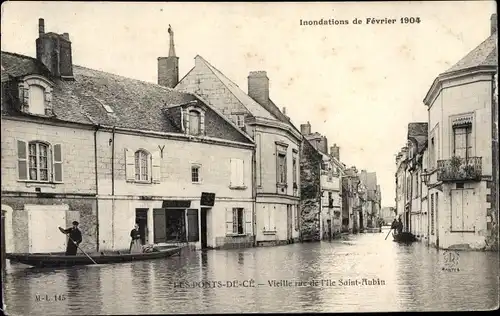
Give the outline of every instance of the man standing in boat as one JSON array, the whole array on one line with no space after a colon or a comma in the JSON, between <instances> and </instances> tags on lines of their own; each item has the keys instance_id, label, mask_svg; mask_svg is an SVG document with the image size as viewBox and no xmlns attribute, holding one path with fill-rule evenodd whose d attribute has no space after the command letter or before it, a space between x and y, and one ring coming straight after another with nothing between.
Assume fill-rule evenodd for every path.
<instances>
[{"instance_id":1,"label":"man standing in boat","mask_svg":"<svg viewBox=\"0 0 500 316\"><path fill-rule=\"evenodd\" d=\"M401 234L403 230L403 224L401 218L401 216L399 216L397 224L397 230L398 234Z\"/></svg>"},{"instance_id":2,"label":"man standing in boat","mask_svg":"<svg viewBox=\"0 0 500 316\"><path fill-rule=\"evenodd\" d=\"M65 255L68 256L75 256L77 253L78 247L79 245L82 241L82 236L81 232L78 227L79 223L76 221L72 221L73 226L67 229L64 229L60 228L61 232L65 234L69 234L69 239L67 243L67 247Z\"/></svg>"}]
</instances>

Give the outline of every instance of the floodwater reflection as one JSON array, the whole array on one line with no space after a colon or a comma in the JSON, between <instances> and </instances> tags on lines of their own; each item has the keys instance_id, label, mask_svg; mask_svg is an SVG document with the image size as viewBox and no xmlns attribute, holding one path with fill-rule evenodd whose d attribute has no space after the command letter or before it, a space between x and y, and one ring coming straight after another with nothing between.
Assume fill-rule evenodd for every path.
<instances>
[{"instance_id":1,"label":"floodwater reflection","mask_svg":"<svg viewBox=\"0 0 500 316\"><path fill-rule=\"evenodd\" d=\"M5 280L7 311L12 315L66 315L186 313L296 312L429 311L454 310L488 310L498 306L498 253L461 252L454 271L443 270L446 265L443 251L426 247L422 244L402 245L384 239L384 233L351 236L350 240L289 245L277 247L189 252L184 256L158 260L57 270L35 270L13 265ZM193 288L185 287L200 281L220 281L224 286ZM36 300L37 295L62 295L66 296L64 300L47 302ZM314 286L297 286L299 281L308 282L316 279ZM350 285L365 278L370 284ZM275 280L280 286L269 286L271 280ZM248 288L250 279L253 286Z\"/></svg>"}]
</instances>

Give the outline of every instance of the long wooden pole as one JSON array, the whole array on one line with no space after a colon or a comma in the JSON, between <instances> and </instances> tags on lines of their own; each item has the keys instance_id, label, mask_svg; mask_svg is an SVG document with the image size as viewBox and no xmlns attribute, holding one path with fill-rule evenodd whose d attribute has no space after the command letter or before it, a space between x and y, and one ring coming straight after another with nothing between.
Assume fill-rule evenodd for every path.
<instances>
[{"instance_id":1,"label":"long wooden pole","mask_svg":"<svg viewBox=\"0 0 500 316\"><path fill-rule=\"evenodd\" d=\"M386 240L392 230L392 228L391 228L385 238L385 240Z\"/></svg>"}]
</instances>

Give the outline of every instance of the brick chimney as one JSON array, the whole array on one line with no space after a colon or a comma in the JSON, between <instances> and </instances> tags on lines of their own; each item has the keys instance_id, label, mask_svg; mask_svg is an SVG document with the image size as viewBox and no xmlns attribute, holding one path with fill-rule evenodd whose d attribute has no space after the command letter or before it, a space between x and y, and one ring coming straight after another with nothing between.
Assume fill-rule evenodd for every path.
<instances>
[{"instance_id":1,"label":"brick chimney","mask_svg":"<svg viewBox=\"0 0 500 316\"><path fill-rule=\"evenodd\" d=\"M300 125L301 133L304 135L310 135L311 133L311 125L309 121L308 120L307 124L302 124Z\"/></svg>"},{"instance_id":2,"label":"brick chimney","mask_svg":"<svg viewBox=\"0 0 500 316\"><path fill-rule=\"evenodd\" d=\"M330 155L335 158L340 162L340 147L338 147L335 143L334 145L330 147Z\"/></svg>"},{"instance_id":3,"label":"brick chimney","mask_svg":"<svg viewBox=\"0 0 500 316\"><path fill-rule=\"evenodd\" d=\"M269 80L267 76L267 71L250 71L248 78L248 95L258 103L267 108L269 101Z\"/></svg>"},{"instance_id":4,"label":"brick chimney","mask_svg":"<svg viewBox=\"0 0 500 316\"><path fill-rule=\"evenodd\" d=\"M158 84L166 87L173 88L178 84L179 80L179 68L178 70L179 59L175 53L174 34L173 30L170 25L168 31L170 39L170 44L169 53L168 57L158 57Z\"/></svg>"},{"instance_id":5,"label":"brick chimney","mask_svg":"<svg viewBox=\"0 0 500 316\"><path fill-rule=\"evenodd\" d=\"M44 18L39 18L39 36L36 40L36 53L37 59L43 63L49 70L53 76L63 79L74 79L73 73L72 54L71 42L68 33L58 34L51 32L45 34L45 27Z\"/></svg>"},{"instance_id":6,"label":"brick chimney","mask_svg":"<svg viewBox=\"0 0 500 316\"><path fill-rule=\"evenodd\" d=\"M497 32L497 14L495 13L496 14L492 14L490 20L491 35L492 35Z\"/></svg>"}]
</instances>

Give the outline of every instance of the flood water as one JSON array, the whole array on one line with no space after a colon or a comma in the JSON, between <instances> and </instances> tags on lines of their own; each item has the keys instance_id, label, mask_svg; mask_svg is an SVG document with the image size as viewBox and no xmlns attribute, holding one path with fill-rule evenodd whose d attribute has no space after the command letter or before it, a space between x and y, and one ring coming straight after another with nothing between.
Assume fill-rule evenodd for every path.
<instances>
[{"instance_id":1,"label":"flood water","mask_svg":"<svg viewBox=\"0 0 500 316\"><path fill-rule=\"evenodd\" d=\"M499 266L498 253L472 252L459 252L451 265L444 252L429 248L422 244L403 245L394 242L383 233L351 235L348 240L235 250L190 251L184 256L150 261L55 270L35 270L12 264L5 278L5 302L8 315L61 315L203 313L284 312L331 312L489 310L498 307L499 290L498 277ZM51 297L51 301L38 301L36 295ZM283 280L281 286L273 285L272 280ZM198 286L194 288L185 287L194 283ZM198 281L210 281L199 285Z\"/></svg>"}]
</instances>

